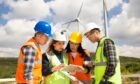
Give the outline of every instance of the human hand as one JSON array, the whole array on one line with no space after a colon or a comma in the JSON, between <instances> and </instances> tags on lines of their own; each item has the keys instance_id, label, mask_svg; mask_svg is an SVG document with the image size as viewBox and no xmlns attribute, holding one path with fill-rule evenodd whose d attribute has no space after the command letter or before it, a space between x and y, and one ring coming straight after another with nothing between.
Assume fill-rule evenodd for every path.
<instances>
[{"instance_id":1,"label":"human hand","mask_svg":"<svg viewBox=\"0 0 140 84\"><path fill-rule=\"evenodd\" d=\"M65 64L62 64L58 66L54 66L51 70L52 72L60 70L61 68L65 67Z\"/></svg>"},{"instance_id":2,"label":"human hand","mask_svg":"<svg viewBox=\"0 0 140 84\"><path fill-rule=\"evenodd\" d=\"M60 65L59 66L60 69L66 66L65 64L62 64Z\"/></svg>"},{"instance_id":3,"label":"human hand","mask_svg":"<svg viewBox=\"0 0 140 84\"><path fill-rule=\"evenodd\" d=\"M79 84L79 80L71 80L71 84Z\"/></svg>"},{"instance_id":4,"label":"human hand","mask_svg":"<svg viewBox=\"0 0 140 84\"><path fill-rule=\"evenodd\" d=\"M27 84L34 84L33 81L34 80L27 80Z\"/></svg>"},{"instance_id":5,"label":"human hand","mask_svg":"<svg viewBox=\"0 0 140 84\"><path fill-rule=\"evenodd\" d=\"M84 61L84 65L89 67L93 67L93 65L94 65L92 61Z\"/></svg>"},{"instance_id":6,"label":"human hand","mask_svg":"<svg viewBox=\"0 0 140 84\"><path fill-rule=\"evenodd\" d=\"M76 70L72 70L74 71L70 71L69 74L73 75L76 74Z\"/></svg>"},{"instance_id":7,"label":"human hand","mask_svg":"<svg viewBox=\"0 0 140 84\"><path fill-rule=\"evenodd\" d=\"M78 67L74 70L76 70L76 74L77 73L85 72L85 69L81 66Z\"/></svg>"}]
</instances>

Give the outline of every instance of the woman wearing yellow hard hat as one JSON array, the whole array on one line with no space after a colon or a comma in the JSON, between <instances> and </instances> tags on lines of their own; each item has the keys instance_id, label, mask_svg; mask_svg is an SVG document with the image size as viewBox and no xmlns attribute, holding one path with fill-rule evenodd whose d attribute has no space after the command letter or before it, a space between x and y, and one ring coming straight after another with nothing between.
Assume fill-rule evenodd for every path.
<instances>
[{"instance_id":1,"label":"woman wearing yellow hard hat","mask_svg":"<svg viewBox=\"0 0 140 84\"><path fill-rule=\"evenodd\" d=\"M69 64L71 64L79 66L85 68L86 71L77 70L72 73L73 76L77 79L79 80L75 81L71 81L71 84L79 84L79 82L82 82L82 84L91 84L91 77L90 68L83 63L86 61L90 61L90 59L87 55L87 54L83 48L82 48L81 44L82 40L82 36L81 33L77 32L74 32L70 35L69 40L69 41L66 48L66 52L68 53Z\"/></svg>"}]
</instances>

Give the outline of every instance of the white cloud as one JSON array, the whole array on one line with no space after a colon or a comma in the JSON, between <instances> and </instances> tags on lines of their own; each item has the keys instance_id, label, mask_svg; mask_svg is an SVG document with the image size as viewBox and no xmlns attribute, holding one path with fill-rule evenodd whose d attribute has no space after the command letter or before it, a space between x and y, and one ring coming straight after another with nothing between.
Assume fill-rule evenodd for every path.
<instances>
[{"instance_id":1,"label":"white cloud","mask_svg":"<svg viewBox=\"0 0 140 84\"><path fill-rule=\"evenodd\" d=\"M35 21L31 21L23 19L11 19L13 20L9 20L5 26L4 27L4 28L8 35L30 35L34 33L33 29L35 25L36 22Z\"/></svg>"},{"instance_id":2,"label":"white cloud","mask_svg":"<svg viewBox=\"0 0 140 84\"><path fill-rule=\"evenodd\" d=\"M121 44L119 45L118 46L120 53L121 56L126 56L139 57L140 59L139 55L140 57L140 43L139 45L140 39L140 28L139 30L140 22L140 17L139 12L138 10L140 9L139 5L140 1L138 0L130 0L130 2L128 3L123 3L122 6L122 12L118 15L113 17L110 21L110 26L109 33L110 31L110 36L116 39L117 43Z\"/></svg>"},{"instance_id":3,"label":"white cloud","mask_svg":"<svg viewBox=\"0 0 140 84\"><path fill-rule=\"evenodd\" d=\"M36 22L34 21L25 20L17 19L12 19L14 20L9 20L7 23L7 24L0 26L0 38L1 38L0 42L0 46L3 47L18 47L23 41L28 40L26 39L32 36L33 36L34 32L34 31L33 29Z\"/></svg>"},{"instance_id":4,"label":"white cloud","mask_svg":"<svg viewBox=\"0 0 140 84\"><path fill-rule=\"evenodd\" d=\"M139 7L140 1L140 0L130 0L130 2L128 8L128 17L134 18L132 17L139 18L140 20L140 14L139 16L140 12L139 9L140 11L140 5Z\"/></svg>"},{"instance_id":5,"label":"white cloud","mask_svg":"<svg viewBox=\"0 0 140 84\"><path fill-rule=\"evenodd\" d=\"M58 21L58 23L63 21L63 22L65 21L66 22L76 18L78 12L80 7L83 0L53 0L55 1L51 1L49 4L50 7L55 11L56 15L52 15L53 19L53 21L57 23ZM103 4L102 0L84 0L83 8L82 9L81 13L79 17L84 24L88 23L86 22L91 22L91 21L95 22L100 25L104 24L103 23L102 17L103 15ZM123 2L121 1L123 0L107 0L107 4L108 10L109 10L115 6ZM78 27L76 23L74 24L73 22L70 27L73 30L75 30L76 27Z\"/></svg>"},{"instance_id":6,"label":"white cloud","mask_svg":"<svg viewBox=\"0 0 140 84\"><path fill-rule=\"evenodd\" d=\"M81 4L82 2L82 0L54 0L56 1L53 1L50 3L50 7L55 11L56 15L53 16L55 20L55 22L64 21L72 20L72 19L76 18L78 12ZM102 1L96 0L84 0L84 3L83 8L81 12L80 17L82 20L86 22L87 21L94 21L100 23L101 23L101 19L102 11L101 13L102 9Z\"/></svg>"},{"instance_id":7,"label":"white cloud","mask_svg":"<svg viewBox=\"0 0 140 84\"><path fill-rule=\"evenodd\" d=\"M140 58L140 47L136 47L127 45L121 45L123 46L118 46L119 52L120 52L120 56L128 56Z\"/></svg>"},{"instance_id":8,"label":"white cloud","mask_svg":"<svg viewBox=\"0 0 140 84\"><path fill-rule=\"evenodd\" d=\"M134 15L131 11L130 13L130 9L132 10L136 8L137 10L137 4L136 7L133 3L132 5L133 1L129 1L131 2L127 4L128 3L124 3L122 6L122 10L123 9L122 13L116 16L116 17L114 16L110 21L110 26L109 33L110 31L110 36L119 39L117 40L122 40L126 42L124 43L131 45L140 46L139 41L140 43L140 36L139 38L140 34L140 28L139 30L140 22L140 18L137 17L139 16L134 16L140 13L139 12L139 11L134 13ZM131 13L133 16L134 17L130 17ZM131 9L130 7L133 5L133 6Z\"/></svg>"},{"instance_id":9,"label":"white cloud","mask_svg":"<svg viewBox=\"0 0 140 84\"><path fill-rule=\"evenodd\" d=\"M16 0L18 1L12 0L4 0L5 4L10 7L11 12L10 10L7 14L3 14L2 17L6 19L18 18L29 19L40 19L45 18L49 15L51 15L49 11L49 6L47 5L48 4L43 1L45 0Z\"/></svg>"},{"instance_id":10,"label":"white cloud","mask_svg":"<svg viewBox=\"0 0 140 84\"><path fill-rule=\"evenodd\" d=\"M18 57L18 53L16 53L20 51L19 50L12 48L2 48L1 46L0 51L0 57Z\"/></svg>"},{"instance_id":11,"label":"white cloud","mask_svg":"<svg viewBox=\"0 0 140 84\"><path fill-rule=\"evenodd\" d=\"M3 18L8 20L6 24L4 25L0 25L0 39L1 37L0 43L0 47L5 48L5 47L12 48L19 48L23 42L33 35L33 28L35 24L35 21L28 20L30 19L34 20L38 20L47 18L47 16L51 16L53 20L53 23L58 22L56 23L67 21L72 19L76 17L78 11L81 4L82 0L54 0L48 3L46 3L42 0L3 0L4 4L8 6L10 10L7 14L3 14L2 16ZM110 36L116 39L117 39L118 43L122 45L126 44L128 45L119 47L120 51L121 51L121 55L128 55L130 56L134 54L131 53L135 53L135 57L136 56L140 55L139 51L139 47L135 47L136 45L140 46L139 41L140 43L140 31L139 27L140 25L139 12L138 10L140 9L139 2L138 0L130 0L130 3L123 3L122 6L122 12L118 15L111 18L110 23L110 27L109 32ZM97 23L97 24L101 26L103 22L102 17L103 14L102 9L102 0L84 0L84 5L81 13L80 18L84 23L91 21L93 21ZM107 2L107 6L109 10L121 3L122 3L122 0L106 0ZM95 51L96 46L91 44L91 43L86 40L85 39L83 44L84 48L87 48L88 50ZM56 14L55 15L51 15L48 8L52 8ZM130 50L128 51L132 50L132 52L128 52L123 50L123 48ZM137 48L136 52L131 49L135 49L133 48ZM75 26L74 28L72 25L71 30L74 30ZM125 43L121 43L122 40ZM3 53L4 55L4 52L0 52Z\"/></svg>"}]
</instances>

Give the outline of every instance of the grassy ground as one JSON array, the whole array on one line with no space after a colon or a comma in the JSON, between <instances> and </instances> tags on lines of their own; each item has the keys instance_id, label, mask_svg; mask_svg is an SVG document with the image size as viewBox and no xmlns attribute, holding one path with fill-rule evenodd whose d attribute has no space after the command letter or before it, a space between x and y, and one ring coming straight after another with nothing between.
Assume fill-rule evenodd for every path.
<instances>
[{"instance_id":1,"label":"grassy ground","mask_svg":"<svg viewBox=\"0 0 140 84\"><path fill-rule=\"evenodd\" d=\"M15 77L16 68L17 62L17 58L0 58L0 78L11 78ZM140 73L140 58L138 59L139 58L124 57L120 57L121 64L121 68L122 74L133 74Z\"/></svg>"},{"instance_id":2,"label":"grassy ground","mask_svg":"<svg viewBox=\"0 0 140 84\"><path fill-rule=\"evenodd\" d=\"M122 74L135 74L140 73L140 58L126 57L122 57L120 58L121 64L121 70Z\"/></svg>"},{"instance_id":3,"label":"grassy ground","mask_svg":"<svg viewBox=\"0 0 140 84\"><path fill-rule=\"evenodd\" d=\"M0 58L0 78L10 78L15 77L15 74L17 62L17 58Z\"/></svg>"}]
</instances>

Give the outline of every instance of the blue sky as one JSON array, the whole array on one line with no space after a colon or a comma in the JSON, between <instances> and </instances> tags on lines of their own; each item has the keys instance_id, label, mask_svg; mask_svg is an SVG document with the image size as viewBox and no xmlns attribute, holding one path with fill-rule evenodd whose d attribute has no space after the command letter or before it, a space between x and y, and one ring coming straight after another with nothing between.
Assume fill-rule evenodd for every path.
<instances>
[{"instance_id":1,"label":"blue sky","mask_svg":"<svg viewBox=\"0 0 140 84\"><path fill-rule=\"evenodd\" d=\"M121 3L119 4L111 9L111 10L108 11L109 17L108 16L109 21L113 16L120 14L122 11L122 4ZM8 13L10 10L10 9L7 5L1 3L0 6L0 11L1 9L0 13L0 17L2 14ZM5 24L6 22L6 20L1 17L0 18L0 24ZM51 13L51 14L55 15L56 14L54 10L52 9L54 8L50 8L49 10ZM43 0L47 3L51 1L55 1L53 0ZM128 0L123 0L123 2L127 3L130 1ZM50 16L48 20L51 20L49 19L53 17Z\"/></svg>"},{"instance_id":2,"label":"blue sky","mask_svg":"<svg viewBox=\"0 0 140 84\"><path fill-rule=\"evenodd\" d=\"M53 0L21 0L17 1L13 0L2 0L0 3L0 39L1 37L0 44L0 56L3 55L7 55L13 51L18 51L19 48L22 43L28 38L32 36L34 32L32 29L37 21L42 20L48 21L49 22L53 25L54 24L58 24L63 23L75 18L80 6L82 0ZM138 37L138 36L140 32L138 26L140 26L139 13L138 9L140 2L139 0L106 0L107 4L109 17L108 16L109 22L109 36L113 39L115 40L116 44L120 51L121 55L130 56L132 56L135 52L135 57L138 57L140 54L140 46L139 41L140 43L140 37ZM85 24L92 21L96 23L103 28L103 21L102 16L103 18L102 6L102 2L98 0L85 0L84 3L82 11L79 18L80 18L83 23ZM82 43L86 46L87 42L87 39L84 39L86 42ZM92 46L88 46L87 49L92 50ZM9 49L9 53L3 49ZM72 30L76 27L74 26L70 28ZM19 53L13 53L14 56L18 54ZM124 50L124 48L128 48ZM130 39L135 39L133 40Z\"/></svg>"},{"instance_id":3,"label":"blue sky","mask_svg":"<svg viewBox=\"0 0 140 84\"><path fill-rule=\"evenodd\" d=\"M0 8L1 12L0 10L0 16L3 14L8 12L9 11L10 11L9 7L3 4L0 4ZM1 17L0 18L0 24L5 24L6 22L6 20Z\"/></svg>"},{"instance_id":4,"label":"blue sky","mask_svg":"<svg viewBox=\"0 0 140 84\"><path fill-rule=\"evenodd\" d=\"M122 4L121 3L119 4L111 9L111 10L108 11L108 15L110 15L108 17L109 21L112 17L117 15L121 13L122 11ZM7 13L11 10L10 9L7 5L3 4L0 4L0 8L1 12L0 10L0 16L3 14ZM1 17L0 18L0 24L5 24L6 22L6 20ZM51 14L55 15L56 14L54 10L52 9L54 8L50 8L49 10L51 13ZM46 18L48 19L46 20L52 21L52 17L50 16ZM55 0L43 0L47 3ZM128 0L123 0L123 2L127 3L130 1Z\"/></svg>"}]
</instances>

